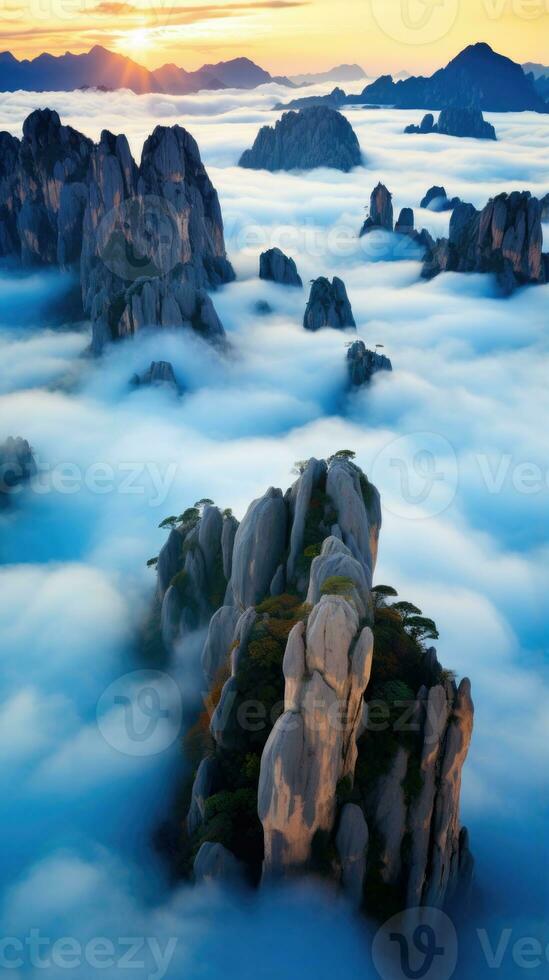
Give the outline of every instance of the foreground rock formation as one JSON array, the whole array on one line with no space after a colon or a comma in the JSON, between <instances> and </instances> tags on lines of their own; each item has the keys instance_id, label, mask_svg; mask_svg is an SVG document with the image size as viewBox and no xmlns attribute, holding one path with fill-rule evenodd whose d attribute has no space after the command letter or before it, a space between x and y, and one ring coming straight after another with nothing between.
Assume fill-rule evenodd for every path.
<instances>
[{"instance_id":1,"label":"foreground rock formation","mask_svg":"<svg viewBox=\"0 0 549 980\"><path fill-rule=\"evenodd\" d=\"M192 508L178 519L158 560L158 589L163 601L162 622L170 621L173 591L179 590L175 634L167 633L168 645L180 644L189 625L210 622L201 658L208 688L207 712L192 729L196 766L181 843L183 865L199 880L246 880L257 883L290 875L322 874L340 885L353 905L380 916L411 904L445 905L465 893L473 868L466 834L459 822L460 777L471 737L473 712L468 680L457 686L439 664L434 649L423 646L421 634L437 635L433 623L409 612L421 612L408 603L387 604L393 589L372 587L381 523L380 495L345 450L327 461L314 459L296 464L301 475L287 492L272 488L251 504L241 523L206 502L200 515Z\"/></svg>"},{"instance_id":2,"label":"foreground rock formation","mask_svg":"<svg viewBox=\"0 0 549 980\"><path fill-rule=\"evenodd\" d=\"M302 287L302 281L297 271L295 262L292 257L286 256L279 248L275 247L264 252L260 255L259 272L260 279L271 281L284 285Z\"/></svg>"},{"instance_id":3,"label":"foreground rock formation","mask_svg":"<svg viewBox=\"0 0 549 980\"><path fill-rule=\"evenodd\" d=\"M274 127L265 126L260 129L252 147L243 153L238 166L253 169L264 169L269 171L290 170L305 170L320 167L334 168L346 172L363 163L358 140L349 122L341 113L327 106L315 106L295 112L291 111L283 114Z\"/></svg>"},{"instance_id":4,"label":"foreground rock formation","mask_svg":"<svg viewBox=\"0 0 549 980\"><path fill-rule=\"evenodd\" d=\"M493 126L484 120L482 110L473 108L452 108L442 110L436 125L432 114L425 115L420 125L410 125L405 128L405 134L426 134L435 133L457 137L466 137L482 139L496 140L496 132Z\"/></svg>"},{"instance_id":5,"label":"foreground rock formation","mask_svg":"<svg viewBox=\"0 0 549 980\"><path fill-rule=\"evenodd\" d=\"M343 281L335 276L331 283L326 277L320 277L313 281L304 316L304 326L306 330L314 331L327 327L338 329L356 328L352 310Z\"/></svg>"},{"instance_id":6,"label":"foreground rock formation","mask_svg":"<svg viewBox=\"0 0 549 980\"><path fill-rule=\"evenodd\" d=\"M496 276L501 291L507 296L519 285L549 282L549 255L542 253L541 203L528 192L514 192L510 194L501 194L489 201L480 213L470 204L459 204L453 211L450 222L449 237L437 240L426 256L422 274L424 278L431 278L444 271L491 273Z\"/></svg>"},{"instance_id":7,"label":"foreground rock formation","mask_svg":"<svg viewBox=\"0 0 549 980\"><path fill-rule=\"evenodd\" d=\"M98 145L60 121L57 112L48 109L35 111L24 121L22 141L5 133L0 134L0 255L13 257L26 266L39 265L80 266L83 309L93 322L93 349L98 353L106 343L150 326L188 327L211 339L224 335L207 291L235 277L225 253L222 218L217 195L203 166L197 146L190 133L178 126L157 128L145 142L139 166L133 161L126 137L103 131Z\"/></svg>"}]
</instances>

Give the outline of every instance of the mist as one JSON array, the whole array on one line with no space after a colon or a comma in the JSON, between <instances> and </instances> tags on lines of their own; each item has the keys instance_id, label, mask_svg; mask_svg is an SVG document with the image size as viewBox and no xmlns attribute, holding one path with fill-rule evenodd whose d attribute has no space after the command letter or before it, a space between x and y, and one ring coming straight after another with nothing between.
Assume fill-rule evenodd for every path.
<instances>
[{"instance_id":1,"label":"mist","mask_svg":"<svg viewBox=\"0 0 549 980\"><path fill-rule=\"evenodd\" d=\"M433 182L479 207L495 192L520 188L547 194L547 121L533 114L488 115L500 142L479 147L478 141L406 136L401 132L419 113L355 109L346 113L359 137L366 164L347 175L321 170L302 175L240 171L235 163L287 90L271 84L248 94L226 91L181 97L111 93L6 94L0 107L0 126L20 135L22 120L37 104L59 109L62 119L96 139L104 126L127 133L135 155L156 124L181 123L194 134L222 204L228 252L239 278L212 297L230 340L227 356L178 331L145 332L93 360L87 354L90 326L53 313L71 286L62 275L31 274L22 281L7 269L0 276L1 434L28 438L38 461L38 475L0 514L1 755L8 852L1 871L5 935L24 938L34 927L50 937L155 937L163 950L178 938L163 976L333 976L335 970L370 976L369 926L355 921L343 904L307 885L284 893L244 894L171 885L151 838L168 816L185 765L178 730L151 755L133 757L108 741L116 717L97 725L97 704L111 683L130 691L133 672L144 668L136 649L154 595L154 573L145 566L166 539L159 522L205 496L243 516L249 502L271 486L288 487L294 460L350 448L382 494L383 520L377 577L438 622L440 662L472 680L476 714L472 747L464 772L462 814L476 859L477 898L460 966L490 977L473 930L487 928L495 944L502 928L543 939L539 922L547 897L543 868L547 758L546 598L549 585L547 418L548 286L522 289L503 302L489 277L448 274L424 283L418 252L389 234L356 238L371 190L380 179L393 191L395 210L412 205L418 226L445 235L450 216L419 210L419 201ZM345 282L361 338L391 356L393 372L376 376L367 390L346 393L345 354L352 332L307 332L301 327L310 278L339 274ZM193 637L154 683L176 686L182 724L198 703L200 637ZM294 256L305 289L285 289L258 279L258 255L272 244ZM130 377L145 370L152 360L170 360L184 393L131 387ZM413 459L426 449L436 457L437 475L426 501L415 491ZM145 946L139 977L161 975L153 949ZM509 953L498 976L522 975ZM44 975L27 957L17 976ZM50 963L49 976L67 976L67 970ZM273 312L259 315L259 301L267 301ZM103 970L106 977L118 975L117 964Z\"/></svg>"}]
</instances>

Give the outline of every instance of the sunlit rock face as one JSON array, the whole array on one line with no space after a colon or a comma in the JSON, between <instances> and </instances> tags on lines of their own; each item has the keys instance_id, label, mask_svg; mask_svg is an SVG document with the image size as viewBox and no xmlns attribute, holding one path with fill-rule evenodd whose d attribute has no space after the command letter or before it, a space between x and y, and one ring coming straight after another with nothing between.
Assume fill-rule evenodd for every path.
<instances>
[{"instance_id":1,"label":"sunlit rock face","mask_svg":"<svg viewBox=\"0 0 549 980\"><path fill-rule=\"evenodd\" d=\"M335 109L323 105L310 107L285 113L274 127L265 126L260 129L251 148L245 151L240 158L239 166L250 169L274 171L299 169L304 170L319 167L334 168L346 172L362 163L362 157L357 137L347 119Z\"/></svg>"},{"instance_id":2,"label":"sunlit rock face","mask_svg":"<svg viewBox=\"0 0 549 980\"><path fill-rule=\"evenodd\" d=\"M450 223L449 239L439 239L427 255L423 269L423 277L430 278L444 271L491 273L495 275L502 291L507 294L523 283L540 284L549 280L549 256L543 253L542 208L540 201L528 192L514 192L510 194L503 193L488 202L480 213L470 204L458 204L453 211Z\"/></svg>"},{"instance_id":3,"label":"sunlit rock face","mask_svg":"<svg viewBox=\"0 0 549 980\"><path fill-rule=\"evenodd\" d=\"M386 186L379 182L372 192L370 199L369 213L363 224L360 233L360 237L375 229L379 228L389 231L393 231L393 211L392 196Z\"/></svg>"},{"instance_id":4,"label":"sunlit rock face","mask_svg":"<svg viewBox=\"0 0 549 980\"><path fill-rule=\"evenodd\" d=\"M133 161L126 137L103 131L97 145L72 128L62 125L57 113L48 109L34 111L24 122L22 141L3 133L0 142L0 254L17 258L24 265L59 265L62 269L80 263L83 307L93 324L93 349L98 354L110 340L132 334L145 327L188 327L213 340L225 333L205 291L235 278L226 256L222 220L217 194L201 161L197 143L182 127L157 127L144 144L140 166Z\"/></svg>"},{"instance_id":5,"label":"sunlit rock face","mask_svg":"<svg viewBox=\"0 0 549 980\"><path fill-rule=\"evenodd\" d=\"M313 838L317 831L331 831L335 819L337 783L344 777L353 773L356 759L356 736L361 717L362 698L369 680L373 649L373 636L369 627L360 629L358 613L344 597L325 595L313 609L306 627L299 623L290 636L284 660L284 671L287 689L286 710L274 727L262 757L258 799L258 812L263 826L265 843L264 873L267 877L284 873L306 863L310 857Z\"/></svg>"},{"instance_id":6,"label":"sunlit rock face","mask_svg":"<svg viewBox=\"0 0 549 980\"><path fill-rule=\"evenodd\" d=\"M195 776L186 826L197 879L211 876L210 863L225 867L231 854L251 881L265 881L317 871L319 841L328 847L324 872L342 888L353 907L371 909L379 890L387 889L399 905L444 905L458 894L464 895L473 870L467 837L459 822L460 781L472 731L473 711L468 680L457 686L442 670L434 648L411 644L401 625L394 651L385 624L401 623L400 614L381 602L373 583L381 521L380 495L345 450L326 461L314 459L296 464L300 476L285 494L273 487L251 504L241 523L207 503L199 517L173 528L157 563L164 635L168 647L184 640L193 622L204 624L215 602L202 653L202 666L212 701L207 748ZM397 697L409 699L413 736L400 739L389 725L381 742L369 736L369 716L381 688L370 689L376 668L375 632L381 622L381 671L391 665ZM421 685L416 692L399 679L399 657L419 657L415 670ZM243 719L251 705L252 727Z\"/></svg>"}]
</instances>

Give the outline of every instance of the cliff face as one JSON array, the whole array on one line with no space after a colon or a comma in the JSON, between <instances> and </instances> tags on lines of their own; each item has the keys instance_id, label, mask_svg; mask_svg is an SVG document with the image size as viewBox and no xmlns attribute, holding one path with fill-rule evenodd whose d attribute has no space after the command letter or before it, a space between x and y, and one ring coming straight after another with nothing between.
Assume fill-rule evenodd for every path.
<instances>
[{"instance_id":1,"label":"cliff face","mask_svg":"<svg viewBox=\"0 0 549 980\"><path fill-rule=\"evenodd\" d=\"M419 904L444 905L469 882L472 866L466 835L459 823L460 779L472 731L473 710L468 680L457 686L439 665L434 648L426 649L420 636L436 634L436 627L407 602L388 605L386 597L395 590L372 588L381 522L380 496L345 451L328 461L312 459L300 465L300 477L285 494L273 488L252 503L240 525L209 505L194 526L173 529L157 565L164 624L181 571L186 571L197 623L207 620L208 610L198 608L196 589L207 577L207 567L222 567L226 588L209 623L202 663L209 688L210 725L203 732L182 847L188 867L193 860L197 879L237 874L255 881L318 872L338 882L353 904L381 916L389 909ZM176 619L178 634L166 634L172 644L191 624L179 602Z\"/></svg>"},{"instance_id":2,"label":"cliff face","mask_svg":"<svg viewBox=\"0 0 549 980\"><path fill-rule=\"evenodd\" d=\"M273 171L326 167L338 169L346 172L363 163L358 140L348 120L336 110L324 105L310 107L285 113L274 127L265 126L260 129L252 147L243 153L238 165L250 169L262 169Z\"/></svg>"},{"instance_id":3,"label":"cliff face","mask_svg":"<svg viewBox=\"0 0 549 980\"><path fill-rule=\"evenodd\" d=\"M20 437L8 437L0 446L0 509L8 503L9 495L24 483L28 482L36 472L36 463L28 441Z\"/></svg>"},{"instance_id":4,"label":"cliff face","mask_svg":"<svg viewBox=\"0 0 549 980\"><path fill-rule=\"evenodd\" d=\"M197 144L187 131L178 126L157 128L144 144L140 166L134 162L125 136L103 132L97 145L73 129L62 125L56 111L38 109L25 120L21 142L5 133L0 135L0 255L11 255L27 266L34 264L69 266L80 263L84 312L93 320L93 350L100 351L106 342L148 326L189 326L212 338L224 333L204 290L235 278L225 253L222 218L217 194L202 164Z\"/></svg>"},{"instance_id":5,"label":"cliff face","mask_svg":"<svg viewBox=\"0 0 549 980\"><path fill-rule=\"evenodd\" d=\"M424 134L435 133L457 137L465 137L483 139L496 140L496 132L493 126L485 121L481 110L473 108L451 107L441 111L436 125L432 113L425 115L420 125L410 125L405 128L405 134Z\"/></svg>"},{"instance_id":6,"label":"cliff face","mask_svg":"<svg viewBox=\"0 0 549 980\"><path fill-rule=\"evenodd\" d=\"M423 278L431 278L443 271L494 273L502 290L506 295L519 285L549 282L549 256L542 253L543 234L541 225L542 215L542 206L539 200L531 196L529 192L514 192L510 194L503 193L488 202L480 213L471 204L458 204L451 215L449 239L439 239L432 247L426 257L423 271Z\"/></svg>"}]
</instances>

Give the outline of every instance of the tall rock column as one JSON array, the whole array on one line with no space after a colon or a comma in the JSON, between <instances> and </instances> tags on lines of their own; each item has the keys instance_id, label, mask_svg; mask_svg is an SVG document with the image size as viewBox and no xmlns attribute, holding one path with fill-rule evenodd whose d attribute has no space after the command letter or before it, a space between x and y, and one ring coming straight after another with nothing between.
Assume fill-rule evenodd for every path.
<instances>
[{"instance_id":1,"label":"tall rock column","mask_svg":"<svg viewBox=\"0 0 549 980\"><path fill-rule=\"evenodd\" d=\"M258 814L263 825L265 849L264 872L265 877L282 875L307 863L310 858L313 839L317 831L331 831L335 820L337 783L346 776L353 776L356 759L356 736L362 713L362 699L370 677L374 637L368 626L361 630L358 614L352 603L342 596L324 595L312 611L306 626L300 622L293 628L288 640L283 666L285 681L285 711L276 723L266 745L261 762L258 799Z\"/></svg>"}]
</instances>

